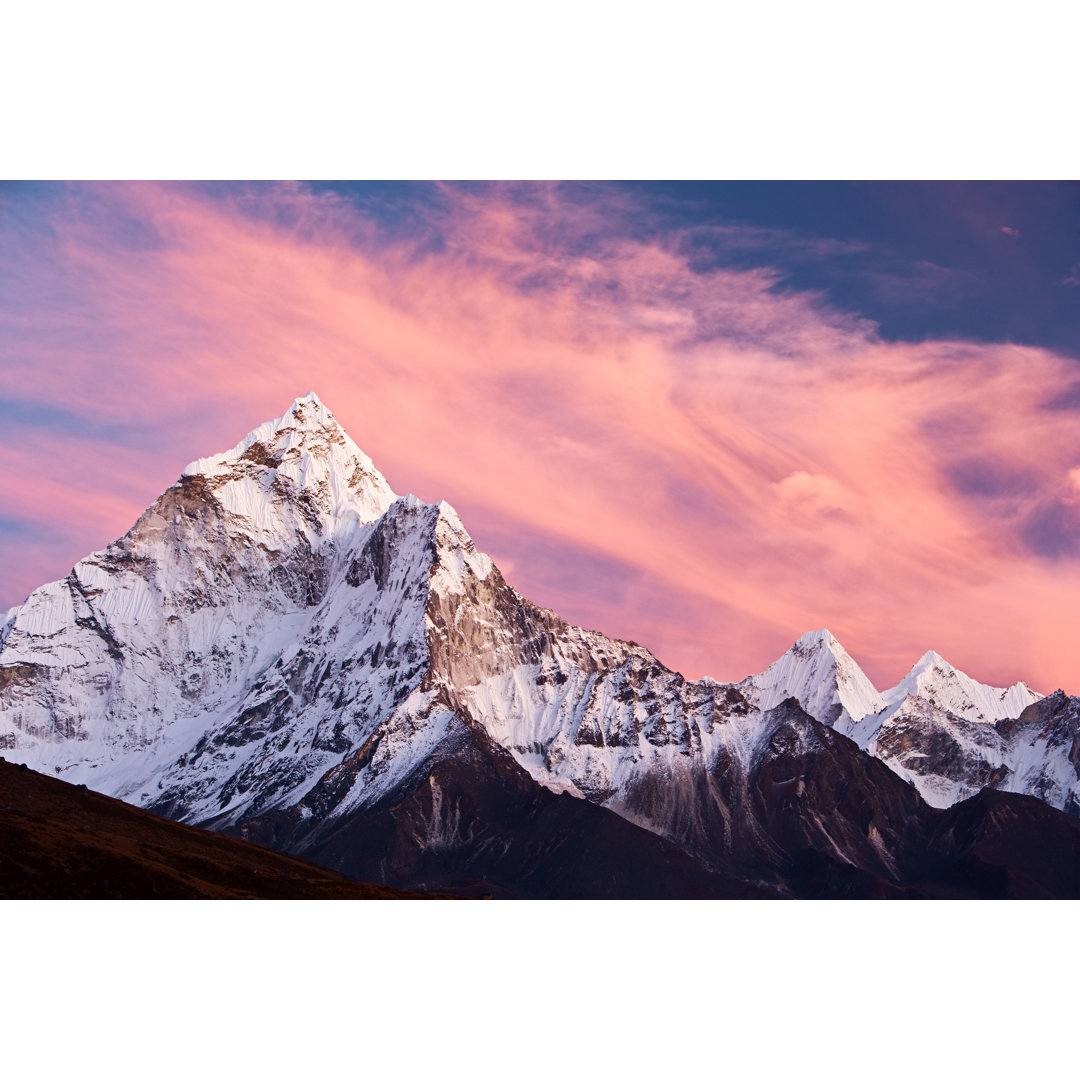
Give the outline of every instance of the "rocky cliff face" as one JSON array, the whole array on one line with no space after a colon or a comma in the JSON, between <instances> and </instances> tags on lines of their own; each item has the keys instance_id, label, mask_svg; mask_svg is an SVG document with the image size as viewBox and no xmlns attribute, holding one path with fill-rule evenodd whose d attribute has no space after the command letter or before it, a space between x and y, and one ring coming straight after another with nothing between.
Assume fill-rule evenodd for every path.
<instances>
[{"instance_id":1,"label":"rocky cliff face","mask_svg":"<svg viewBox=\"0 0 1080 1080\"><path fill-rule=\"evenodd\" d=\"M986 788L1035 794L1063 810L1080 784L1080 774L1074 772L1070 780L1062 774L1055 788L1019 779L1018 772L1030 773L1032 754L1041 758L1043 766L1054 771L1051 762L1061 756L1047 743L1023 749L1017 741L1004 735L1000 725L1040 700L1041 696L1021 682L1006 688L987 686L976 682L933 652L926 653L898 685L883 693L884 709L838 728L914 785L929 804L944 809Z\"/></svg>"},{"instance_id":2,"label":"rocky cliff face","mask_svg":"<svg viewBox=\"0 0 1080 1080\"><path fill-rule=\"evenodd\" d=\"M351 873L416 884L485 881L532 896L557 887L574 894L617 895L620 887L640 890L662 864L699 895L788 895L800 888L874 893L912 873L912 853L928 836L923 798L943 807L987 787L1029 793L1077 814L1078 699L982 687L930 653L897 688L880 694L827 630L806 635L765 672L736 684L685 680L642 648L573 626L519 596L473 543L451 507L397 496L313 394L227 452L194 462L119 541L81 561L65 580L44 586L6 616L0 636L0 738L7 757L176 819L253 837L292 852L310 852ZM569 866L596 859L605 842L623 853L605 881ZM596 839L591 847L569 843L573 827ZM521 850L545 853L530 872Z\"/></svg>"}]
</instances>

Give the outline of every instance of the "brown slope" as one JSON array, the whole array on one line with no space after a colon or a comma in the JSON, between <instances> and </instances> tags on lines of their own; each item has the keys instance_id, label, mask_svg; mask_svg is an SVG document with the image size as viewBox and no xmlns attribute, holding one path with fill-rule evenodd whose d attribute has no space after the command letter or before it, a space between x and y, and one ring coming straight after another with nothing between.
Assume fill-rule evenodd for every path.
<instances>
[{"instance_id":1,"label":"brown slope","mask_svg":"<svg viewBox=\"0 0 1080 1080\"><path fill-rule=\"evenodd\" d=\"M0 759L0 899L430 899L435 895L364 883L245 841L170 822L106 796L40 774Z\"/></svg>"},{"instance_id":2,"label":"brown slope","mask_svg":"<svg viewBox=\"0 0 1080 1080\"><path fill-rule=\"evenodd\" d=\"M976 886L980 896L997 899L1080 899L1080 821L1033 796L988 789L939 813L934 831L925 847L924 867L945 886L970 891Z\"/></svg>"}]
</instances>

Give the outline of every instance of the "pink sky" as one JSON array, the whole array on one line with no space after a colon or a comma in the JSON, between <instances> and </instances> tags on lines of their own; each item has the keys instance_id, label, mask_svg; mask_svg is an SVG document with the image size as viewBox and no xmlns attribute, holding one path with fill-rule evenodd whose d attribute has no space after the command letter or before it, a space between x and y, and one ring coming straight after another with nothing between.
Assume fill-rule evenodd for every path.
<instances>
[{"instance_id":1,"label":"pink sky","mask_svg":"<svg viewBox=\"0 0 1080 1080\"><path fill-rule=\"evenodd\" d=\"M58 537L52 546L11 541L0 580L0 605L17 603L41 581L65 575L74 559L118 536L191 459L224 449L314 389L399 492L449 501L520 593L580 624L640 642L685 675L736 679L765 667L805 631L828 626L881 688L895 682L930 647L978 679L1000 685L1022 678L1041 691L1080 690L1076 605L1080 592L1079 560L1053 537L1080 527L1080 432L1073 412L1044 405L1075 379L1076 363L1045 349L964 341L884 342L870 321L830 309L821 296L774 288L779 276L767 268L694 272L674 244L613 238L583 246L574 240L604 233L599 209L568 202L552 187L524 205L508 191L446 191L434 216L441 244L389 239L345 200L285 184L225 198L171 185L80 188L50 216L48 236L27 249L15 302L0 306L0 338L16 361L0 365L1 395L41 422L0 443L0 494L7 519Z\"/></svg>"}]
</instances>

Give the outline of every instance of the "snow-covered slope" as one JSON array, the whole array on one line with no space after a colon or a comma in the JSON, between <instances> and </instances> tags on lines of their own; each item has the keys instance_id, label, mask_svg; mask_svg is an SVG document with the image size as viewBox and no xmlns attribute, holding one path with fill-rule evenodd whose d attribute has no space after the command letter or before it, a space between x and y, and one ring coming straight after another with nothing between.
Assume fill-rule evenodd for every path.
<instances>
[{"instance_id":1,"label":"snow-covered slope","mask_svg":"<svg viewBox=\"0 0 1080 1080\"><path fill-rule=\"evenodd\" d=\"M986 787L996 787L1008 774L1008 749L993 723L971 721L940 707L927 697L910 695L889 711L887 718L872 718L875 729L864 748L914 785L929 805L944 808L969 797Z\"/></svg>"},{"instance_id":2,"label":"snow-covered slope","mask_svg":"<svg viewBox=\"0 0 1080 1080\"><path fill-rule=\"evenodd\" d=\"M431 695L419 691L426 653L425 589L439 535L458 527L451 509L397 496L314 395L307 395L278 420L262 425L231 451L192 463L121 540L79 562L66 579L38 588L13 615L0 655L0 737L9 758L191 822L294 798L383 722L409 729L414 716L431 710ZM385 757L396 738L383 739Z\"/></svg>"},{"instance_id":3,"label":"snow-covered slope","mask_svg":"<svg viewBox=\"0 0 1080 1080\"><path fill-rule=\"evenodd\" d=\"M122 539L79 563L66 580L42 587L14 612L0 658L0 738L10 758L189 822L228 827L292 806L302 816L345 815L392 795L439 754L460 717L481 725L543 786L621 809L625 792L645 772L687 773L731 759L745 770L764 734L760 713L731 685L688 682L641 648L574 627L520 597L476 548L452 508L396 495L312 394L278 420L261 426L231 451L194 462ZM663 833L668 826L653 816L648 826Z\"/></svg>"},{"instance_id":4,"label":"snow-covered slope","mask_svg":"<svg viewBox=\"0 0 1080 1080\"><path fill-rule=\"evenodd\" d=\"M759 675L751 676L738 685L748 698L763 711L773 708L789 697L795 697L803 709L820 721L841 731L868 715L877 713L885 707L885 700L835 637L825 628L804 635L779 659Z\"/></svg>"},{"instance_id":5,"label":"snow-covered slope","mask_svg":"<svg viewBox=\"0 0 1080 1080\"><path fill-rule=\"evenodd\" d=\"M929 651L920 658L901 682L883 695L888 705L898 705L909 696L919 697L952 714L968 721L986 723L1017 716L1029 705L1042 697L1020 681L1008 688L992 687L979 683L954 667L935 652Z\"/></svg>"},{"instance_id":6,"label":"snow-covered slope","mask_svg":"<svg viewBox=\"0 0 1080 1080\"><path fill-rule=\"evenodd\" d=\"M994 785L1000 790L1033 795L1053 806L1080 817L1080 697L1071 697L1059 690L1030 705L1015 719L1002 720L995 725L1007 748L1009 775Z\"/></svg>"},{"instance_id":7,"label":"snow-covered slope","mask_svg":"<svg viewBox=\"0 0 1080 1080\"><path fill-rule=\"evenodd\" d=\"M836 727L915 786L930 805L943 808L970 797L986 787L1002 788L1015 768L1014 749L996 728L999 722L1018 715L1041 697L1021 682L1005 689L979 683L931 651L921 657L902 681L881 695L885 707L852 722L847 720ZM1063 809L1064 801L1053 803Z\"/></svg>"}]
</instances>

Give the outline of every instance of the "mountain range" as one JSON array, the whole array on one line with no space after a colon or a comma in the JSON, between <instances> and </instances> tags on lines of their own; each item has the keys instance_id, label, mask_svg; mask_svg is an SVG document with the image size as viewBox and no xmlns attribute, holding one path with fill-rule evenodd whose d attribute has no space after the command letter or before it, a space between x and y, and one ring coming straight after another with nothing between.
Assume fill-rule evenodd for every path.
<instances>
[{"instance_id":1,"label":"mountain range","mask_svg":"<svg viewBox=\"0 0 1080 1080\"><path fill-rule=\"evenodd\" d=\"M121 539L81 560L65 579L39 587L0 622L0 748L7 759L175 820L252 840L354 877L399 887L514 897L645 897L1080 896L1080 700L1061 691L1044 697L1024 685L986 687L928 651L897 686L879 692L827 629L806 634L765 671L736 683L684 679L641 646L577 627L521 597L472 541L452 507L397 494L313 393L227 451L191 463Z\"/></svg>"}]
</instances>

